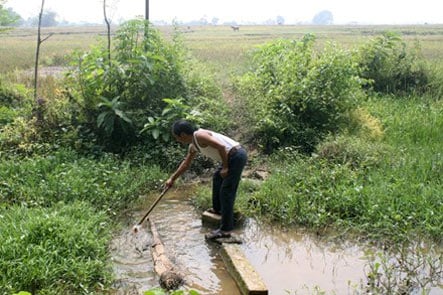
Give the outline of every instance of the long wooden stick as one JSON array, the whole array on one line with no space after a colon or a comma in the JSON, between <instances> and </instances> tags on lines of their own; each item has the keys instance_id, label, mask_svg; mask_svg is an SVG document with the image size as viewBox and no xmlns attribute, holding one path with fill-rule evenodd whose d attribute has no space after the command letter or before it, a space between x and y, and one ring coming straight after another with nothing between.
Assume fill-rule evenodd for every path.
<instances>
[{"instance_id":1,"label":"long wooden stick","mask_svg":"<svg viewBox=\"0 0 443 295\"><path fill-rule=\"evenodd\" d=\"M148 216L155 207L166 193L169 189L171 187L165 187L165 188L162 192L154 202L143 217L141 219L138 223L137 226L140 226Z\"/></svg>"}]
</instances>

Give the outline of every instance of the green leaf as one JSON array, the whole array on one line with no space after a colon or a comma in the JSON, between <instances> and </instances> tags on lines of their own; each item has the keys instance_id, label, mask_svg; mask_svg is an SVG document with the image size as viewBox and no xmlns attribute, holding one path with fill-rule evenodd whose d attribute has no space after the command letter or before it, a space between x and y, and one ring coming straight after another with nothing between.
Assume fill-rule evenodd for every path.
<instances>
[{"instance_id":1,"label":"green leaf","mask_svg":"<svg viewBox=\"0 0 443 295\"><path fill-rule=\"evenodd\" d=\"M132 124L132 121L122 112L124 111L119 110L115 110L116 115L128 123Z\"/></svg>"},{"instance_id":2,"label":"green leaf","mask_svg":"<svg viewBox=\"0 0 443 295\"><path fill-rule=\"evenodd\" d=\"M152 134L154 138L154 139L158 139L158 138L160 134L160 130L158 129L154 129L152 130Z\"/></svg>"},{"instance_id":3,"label":"green leaf","mask_svg":"<svg viewBox=\"0 0 443 295\"><path fill-rule=\"evenodd\" d=\"M108 112L102 112L97 118L97 125L98 127L102 127L103 123L104 124L106 116L108 115Z\"/></svg>"},{"instance_id":4,"label":"green leaf","mask_svg":"<svg viewBox=\"0 0 443 295\"><path fill-rule=\"evenodd\" d=\"M166 293L161 289L157 289L159 288L150 290L144 292L144 295L165 295Z\"/></svg>"}]
</instances>

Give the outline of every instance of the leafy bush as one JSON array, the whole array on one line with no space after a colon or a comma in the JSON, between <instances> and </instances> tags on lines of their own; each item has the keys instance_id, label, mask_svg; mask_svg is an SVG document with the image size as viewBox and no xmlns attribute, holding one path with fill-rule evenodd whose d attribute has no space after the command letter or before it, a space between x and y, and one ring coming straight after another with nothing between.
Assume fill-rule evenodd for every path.
<instances>
[{"instance_id":1,"label":"leafy bush","mask_svg":"<svg viewBox=\"0 0 443 295\"><path fill-rule=\"evenodd\" d=\"M306 35L301 41L281 40L275 41L262 46L254 55L254 70L239 78L237 85L240 95L245 98L250 111L248 116L254 136L266 152L270 152L276 148L286 146L297 146L304 151L312 151L314 147L326 133L336 131L347 116L347 111L353 108L361 93L357 65L353 60L351 54L331 45L318 54L314 50L314 36Z\"/></svg>"},{"instance_id":2,"label":"leafy bush","mask_svg":"<svg viewBox=\"0 0 443 295\"><path fill-rule=\"evenodd\" d=\"M365 139L373 141L379 141L383 139L385 133L384 131L384 127L380 119L371 114L368 110L362 107L353 110L350 115L350 123L346 128L351 134L355 134L359 137Z\"/></svg>"},{"instance_id":3,"label":"leafy bush","mask_svg":"<svg viewBox=\"0 0 443 295\"><path fill-rule=\"evenodd\" d=\"M221 114L227 113L221 101L221 92L211 76L206 74L196 62L189 59L179 38L173 38L172 42L165 41L157 30L142 20L132 20L122 25L116 35L110 60L106 47L97 47L77 58L76 70L70 74L71 82L69 92L73 102L82 111L78 116L78 124L82 126L84 131L94 133L101 143L113 151L121 151L122 147L128 148L138 144L153 145L157 148L162 148L162 143L170 141L170 127L174 120L184 117L185 112L192 112L203 120L211 124L219 123ZM154 138L153 142L151 136L139 136L142 129L147 130ZM160 137L163 142L155 142Z\"/></svg>"},{"instance_id":4,"label":"leafy bush","mask_svg":"<svg viewBox=\"0 0 443 295\"><path fill-rule=\"evenodd\" d=\"M5 125L13 121L14 119L17 115L17 111L14 110L5 106L0 106L0 126L3 125Z\"/></svg>"},{"instance_id":5,"label":"leafy bush","mask_svg":"<svg viewBox=\"0 0 443 295\"><path fill-rule=\"evenodd\" d=\"M71 73L72 82L70 89L72 97L81 108L83 114L80 118L84 119L86 124L106 142L113 142L122 146L134 141L138 132L146 121L147 116L160 113L164 107L163 98L182 96L186 91L182 75L183 60L181 58L180 47L173 44L169 44L161 38L160 33L146 22L139 20L134 20L121 25L116 35L114 48L109 61L107 47L95 47L88 53L79 56L77 62L75 71Z\"/></svg>"},{"instance_id":6,"label":"leafy bush","mask_svg":"<svg viewBox=\"0 0 443 295\"><path fill-rule=\"evenodd\" d=\"M431 98L440 100L443 96L443 61L439 61L439 62L428 63L429 80L428 91L425 93L431 97Z\"/></svg>"},{"instance_id":7,"label":"leafy bush","mask_svg":"<svg viewBox=\"0 0 443 295\"><path fill-rule=\"evenodd\" d=\"M35 294L88 294L104 288L110 281L112 270L107 264L108 255L107 247L111 238L110 221L105 213L95 211L85 203L74 202L70 205L58 204L54 207L30 209L22 206L15 206L0 210L0 238L2 242L0 246L0 273L0 294L12 294L21 290L25 290Z\"/></svg>"},{"instance_id":8,"label":"leafy bush","mask_svg":"<svg viewBox=\"0 0 443 295\"><path fill-rule=\"evenodd\" d=\"M425 67L424 61L419 59L419 48L409 49L399 36L394 33L387 32L381 36L374 39L361 46L358 52L359 65L360 65L362 78L366 79L370 82L369 84L375 91L383 93L409 92L413 91L424 92L427 88L429 81L429 74Z\"/></svg>"},{"instance_id":9,"label":"leafy bush","mask_svg":"<svg viewBox=\"0 0 443 295\"><path fill-rule=\"evenodd\" d=\"M10 85L4 82L0 76L0 128L4 125L12 122L20 115L28 116L30 113L31 106L30 101L27 97L27 92L22 85Z\"/></svg>"},{"instance_id":10,"label":"leafy bush","mask_svg":"<svg viewBox=\"0 0 443 295\"><path fill-rule=\"evenodd\" d=\"M50 145L42 141L42 137L37 128L35 123L35 119L27 119L21 116L17 116L13 121L1 127L0 138L0 151L3 153L14 156L15 155L31 155L35 153L45 153L51 149Z\"/></svg>"},{"instance_id":11,"label":"leafy bush","mask_svg":"<svg viewBox=\"0 0 443 295\"><path fill-rule=\"evenodd\" d=\"M6 84L0 76L0 105L16 108L21 107L27 102L26 98L27 92L23 87L24 86L16 85L12 86L7 83Z\"/></svg>"}]
</instances>

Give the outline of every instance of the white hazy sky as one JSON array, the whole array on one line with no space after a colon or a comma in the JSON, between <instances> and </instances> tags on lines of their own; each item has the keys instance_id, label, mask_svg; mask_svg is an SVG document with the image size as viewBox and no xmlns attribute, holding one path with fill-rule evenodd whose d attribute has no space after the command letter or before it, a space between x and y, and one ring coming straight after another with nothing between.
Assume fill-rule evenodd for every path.
<instances>
[{"instance_id":1,"label":"white hazy sky","mask_svg":"<svg viewBox=\"0 0 443 295\"><path fill-rule=\"evenodd\" d=\"M353 22L365 24L443 24L443 0L150 0L150 21L164 20L169 22L174 19L181 21L197 20L204 17L210 22L214 16L218 18L220 23L224 21L235 21L239 23L251 21L262 21L270 19L275 19L277 15L284 17L286 24L311 21L315 14L323 10L328 10L332 12L335 24L345 24ZM103 14L102 10L103 0L45 0L45 8L56 12L60 19L74 22L85 21L103 23ZM123 19L130 19L140 15L144 15L145 9L145 0L107 0L109 7L107 11L110 18L116 21ZM11 7L23 17L38 16L42 0L7 0L6 7Z\"/></svg>"}]
</instances>

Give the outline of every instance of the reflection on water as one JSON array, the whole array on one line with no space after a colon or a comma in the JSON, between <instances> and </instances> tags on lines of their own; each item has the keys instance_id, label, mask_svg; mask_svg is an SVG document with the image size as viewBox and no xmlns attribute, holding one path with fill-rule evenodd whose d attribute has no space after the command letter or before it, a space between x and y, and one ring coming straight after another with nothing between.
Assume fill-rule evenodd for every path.
<instances>
[{"instance_id":1,"label":"reflection on water","mask_svg":"<svg viewBox=\"0 0 443 295\"><path fill-rule=\"evenodd\" d=\"M326 243L306 233L292 229L288 231L262 224L250 219L244 222L241 227L236 230L244 242L241 247L246 256L264 281L272 295L289 294L354 294L354 287L358 286L364 277L364 269L367 261L364 257L364 249L354 245ZM204 295L239 295L240 293L233 280L227 272L219 254L219 245L205 242L204 235L211 229L201 224L201 216L189 202L190 191L180 188L168 193L149 216L155 221L159 233L171 260L182 272L186 281L185 290L193 289ZM155 274L149 246L151 237L145 222L145 228L137 236L131 233L131 224L116 237L112 245L112 255L118 280L116 284L117 294L142 294L141 292L158 286L158 279ZM142 206L142 210L134 213L132 220L136 220L144 214L144 208L148 208L156 196L150 196Z\"/></svg>"},{"instance_id":2,"label":"reflection on water","mask_svg":"<svg viewBox=\"0 0 443 295\"><path fill-rule=\"evenodd\" d=\"M356 285L364 276L363 270L365 262L362 258L363 250L355 246L339 248L335 245L322 244L317 240L302 232L278 230L270 226L260 225L253 220L249 220L244 230L244 236L245 242L242 247L247 257L251 263L260 274L270 290L270 294L313 294L315 289L324 291L328 294L347 294L350 289L349 285Z\"/></svg>"}]
</instances>

